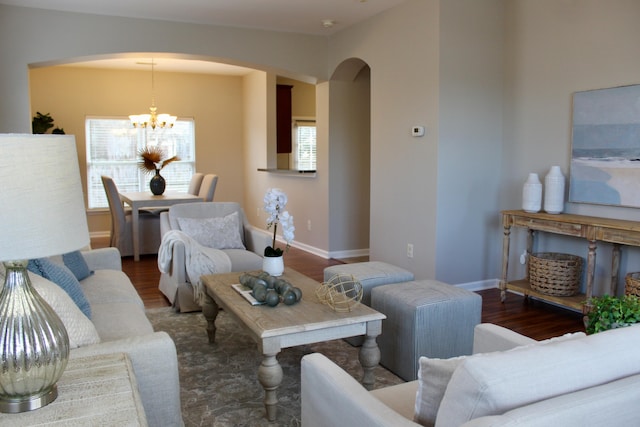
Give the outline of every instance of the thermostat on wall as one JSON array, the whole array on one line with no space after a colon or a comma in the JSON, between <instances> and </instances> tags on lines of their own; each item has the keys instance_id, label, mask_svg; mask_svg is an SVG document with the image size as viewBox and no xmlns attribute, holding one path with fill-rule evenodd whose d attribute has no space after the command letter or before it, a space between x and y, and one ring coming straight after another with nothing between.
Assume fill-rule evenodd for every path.
<instances>
[{"instance_id":1,"label":"thermostat on wall","mask_svg":"<svg viewBox=\"0 0 640 427\"><path fill-rule=\"evenodd\" d=\"M420 137L425 135L425 127L423 126L413 126L411 132L413 137Z\"/></svg>"}]
</instances>

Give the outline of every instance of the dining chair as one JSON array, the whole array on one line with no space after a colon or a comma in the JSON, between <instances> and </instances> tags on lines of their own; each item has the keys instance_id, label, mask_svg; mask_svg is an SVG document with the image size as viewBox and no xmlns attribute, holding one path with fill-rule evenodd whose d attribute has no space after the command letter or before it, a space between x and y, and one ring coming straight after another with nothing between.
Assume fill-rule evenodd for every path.
<instances>
[{"instance_id":1,"label":"dining chair","mask_svg":"<svg viewBox=\"0 0 640 427\"><path fill-rule=\"evenodd\" d=\"M110 247L116 247L120 252L121 256L131 256L134 254L133 249L133 237L132 216L130 211L125 211L123 203L120 199L119 193L116 185L112 178L107 176L101 176L102 182L107 196L111 217L111 226ZM157 254L161 241L159 216L148 212L140 211L139 216L140 248L140 254Z\"/></svg>"},{"instance_id":2,"label":"dining chair","mask_svg":"<svg viewBox=\"0 0 640 427\"><path fill-rule=\"evenodd\" d=\"M199 195L199 191L204 177L204 173L194 173L192 176L188 189L187 193L194 195Z\"/></svg>"},{"instance_id":3,"label":"dining chair","mask_svg":"<svg viewBox=\"0 0 640 427\"><path fill-rule=\"evenodd\" d=\"M209 202L213 201L215 191L218 179L218 176L214 174L206 174L203 178L198 194L198 196L202 198L204 202Z\"/></svg>"}]
</instances>

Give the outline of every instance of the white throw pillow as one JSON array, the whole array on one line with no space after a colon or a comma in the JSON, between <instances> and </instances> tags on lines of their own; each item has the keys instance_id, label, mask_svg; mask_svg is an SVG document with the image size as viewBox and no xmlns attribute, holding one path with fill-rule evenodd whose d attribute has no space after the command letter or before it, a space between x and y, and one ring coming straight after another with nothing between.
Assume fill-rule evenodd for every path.
<instances>
[{"instance_id":1,"label":"white throw pillow","mask_svg":"<svg viewBox=\"0 0 640 427\"><path fill-rule=\"evenodd\" d=\"M234 212L224 217L204 218L190 218L178 217L177 220L181 230L200 244L207 247L218 249L246 249L241 238L239 228L239 219L238 212Z\"/></svg>"},{"instance_id":2,"label":"white throw pillow","mask_svg":"<svg viewBox=\"0 0 640 427\"><path fill-rule=\"evenodd\" d=\"M487 354L482 357L469 357L455 371L448 385L438 411L436 427L456 427L478 417L501 414L516 408L557 396L607 383L622 378L640 373L640 346L632 344L640 341L640 326L624 327L576 339L550 342L545 345L534 345L503 352Z\"/></svg>"},{"instance_id":3,"label":"white throw pillow","mask_svg":"<svg viewBox=\"0 0 640 427\"><path fill-rule=\"evenodd\" d=\"M439 407L447 386L455 369L469 356L462 356L460 357L445 359L439 359L423 357L419 358L418 388L415 405L414 421L426 427L434 427Z\"/></svg>"},{"instance_id":4,"label":"white throw pillow","mask_svg":"<svg viewBox=\"0 0 640 427\"><path fill-rule=\"evenodd\" d=\"M415 405L414 421L426 427L434 427L436 420L438 411L448 385L455 370L466 360L470 358L481 357L499 352L492 353L479 353L469 356L463 356L446 359L442 359L422 357L419 359L418 386ZM532 347L559 341L581 338L587 336L582 332L576 332L563 335L524 346L519 346L507 351Z\"/></svg>"},{"instance_id":5,"label":"white throw pillow","mask_svg":"<svg viewBox=\"0 0 640 427\"><path fill-rule=\"evenodd\" d=\"M82 312L65 291L55 284L35 274L28 273L32 283L35 289L42 297L53 309L62 321L68 333L70 344L70 348L75 348L98 343L100 342L100 338L94 325Z\"/></svg>"}]
</instances>

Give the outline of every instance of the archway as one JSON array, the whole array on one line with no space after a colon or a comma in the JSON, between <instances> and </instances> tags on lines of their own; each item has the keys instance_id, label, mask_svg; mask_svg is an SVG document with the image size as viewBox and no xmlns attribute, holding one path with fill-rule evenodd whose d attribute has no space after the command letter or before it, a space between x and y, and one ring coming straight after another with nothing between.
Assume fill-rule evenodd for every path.
<instances>
[{"instance_id":1,"label":"archway","mask_svg":"<svg viewBox=\"0 0 640 427\"><path fill-rule=\"evenodd\" d=\"M329 244L331 253L342 254L335 256L352 257L369 255L370 193L370 123L371 117L370 68L363 60L356 58L349 58L337 67L330 79L329 161L330 167L329 190L329 201L331 208L329 214L330 233Z\"/></svg>"}]
</instances>

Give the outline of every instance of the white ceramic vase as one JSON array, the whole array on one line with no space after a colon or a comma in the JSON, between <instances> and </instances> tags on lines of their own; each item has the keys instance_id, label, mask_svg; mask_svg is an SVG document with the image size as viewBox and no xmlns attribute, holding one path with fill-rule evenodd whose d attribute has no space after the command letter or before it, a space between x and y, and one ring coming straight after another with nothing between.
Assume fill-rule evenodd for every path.
<instances>
[{"instance_id":1,"label":"white ceramic vase","mask_svg":"<svg viewBox=\"0 0 640 427\"><path fill-rule=\"evenodd\" d=\"M523 187L522 200L522 208L525 212L532 213L536 213L540 211L542 204L542 184L540 181L537 173L529 173L528 178Z\"/></svg>"},{"instance_id":2,"label":"white ceramic vase","mask_svg":"<svg viewBox=\"0 0 640 427\"><path fill-rule=\"evenodd\" d=\"M545 178L544 201L544 211L550 214L558 214L564 211L565 182L565 178L561 171L559 166L552 166Z\"/></svg>"},{"instance_id":3,"label":"white ceramic vase","mask_svg":"<svg viewBox=\"0 0 640 427\"><path fill-rule=\"evenodd\" d=\"M272 276L282 276L284 269L283 256L271 257L273 256L263 256L263 263L262 270L266 272Z\"/></svg>"}]
</instances>

